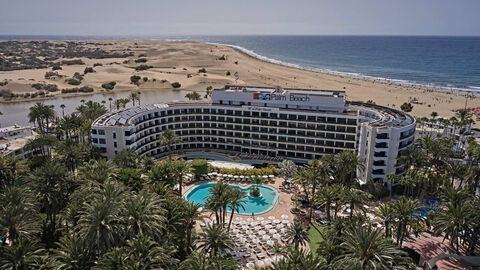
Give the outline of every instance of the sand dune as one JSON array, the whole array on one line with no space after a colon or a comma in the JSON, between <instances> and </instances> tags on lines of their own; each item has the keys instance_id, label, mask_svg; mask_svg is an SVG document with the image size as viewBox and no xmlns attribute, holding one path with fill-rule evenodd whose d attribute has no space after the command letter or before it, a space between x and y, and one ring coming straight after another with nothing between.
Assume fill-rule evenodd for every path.
<instances>
[{"instance_id":1,"label":"sand dune","mask_svg":"<svg viewBox=\"0 0 480 270\"><path fill-rule=\"evenodd\" d=\"M62 69L57 72L66 78L53 79L44 79L44 73L52 69L21 70L0 72L0 81L8 80L9 84L0 89L9 89L15 93L36 92L29 86L33 83L43 82L57 84L60 89L74 87L66 83L65 79L73 76L75 72L83 73L86 66L90 67L99 62L104 66L94 67L95 73L86 74L80 86L91 86L97 91L106 91L101 88L102 83L113 81L118 83L113 91L138 91L144 88L172 89L171 82L180 82L181 89L196 90L205 90L207 86L220 87L226 84L233 84L275 86L321 89L346 90L348 100L362 101L373 100L378 104L399 108L401 104L414 97L424 104L415 104L412 114L416 116L429 116L431 112L436 111L442 117L450 117L454 115L453 109L462 108L465 104L465 98L463 94L397 85L392 83L377 82L340 76L293 68L262 61L245 54L234 48L197 42L181 41L108 41L110 45L106 45L102 48L106 50L123 51L128 50L134 52L135 56L126 58L94 59L82 58L86 65L62 65ZM129 83L132 75L148 78L146 82L141 81L139 86ZM141 64L149 65L153 68L143 71L135 71L135 67ZM479 98L468 100L468 106L480 106ZM145 55L147 63L135 63L140 55ZM200 68L205 68L207 73L199 73ZM239 75L238 81L233 75L236 71ZM224 55L227 60L219 60ZM57 92L52 95L61 95Z\"/></svg>"}]
</instances>

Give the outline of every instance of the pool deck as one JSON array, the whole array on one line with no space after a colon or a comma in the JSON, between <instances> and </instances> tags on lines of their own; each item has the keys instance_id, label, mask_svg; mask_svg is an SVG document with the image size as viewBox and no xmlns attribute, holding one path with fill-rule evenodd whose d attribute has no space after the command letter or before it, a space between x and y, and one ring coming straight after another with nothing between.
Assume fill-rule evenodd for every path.
<instances>
[{"instance_id":1,"label":"pool deck","mask_svg":"<svg viewBox=\"0 0 480 270\"><path fill-rule=\"evenodd\" d=\"M264 185L276 188L280 192L279 196L278 203L269 211L263 214L255 215L255 217L262 217L266 218L269 216L274 216L278 218L285 214L288 215L288 220L293 223L294 215L289 211L293 208L292 203L292 198L293 192L284 190L281 185L284 180L278 177L275 177L275 183L262 184ZM183 196L187 192L193 187L200 184L204 183L213 182L217 182L214 180L206 180L208 181L197 182L187 185L183 187ZM214 214L210 211L206 211L203 215L208 218L214 218ZM235 183L235 185L238 185L244 188L250 185L249 183ZM234 217L240 217L247 218L252 216L243 214L241 215L235 214ZM201 228L198 221L197 223L197 229Z\"/></svg>"}]
</instances>

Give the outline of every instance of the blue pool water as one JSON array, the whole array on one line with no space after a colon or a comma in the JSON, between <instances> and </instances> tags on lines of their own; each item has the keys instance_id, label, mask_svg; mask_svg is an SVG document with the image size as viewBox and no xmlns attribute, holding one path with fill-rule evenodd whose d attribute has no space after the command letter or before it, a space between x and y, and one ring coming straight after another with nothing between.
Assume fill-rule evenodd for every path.
<instances>
[{"instance_id":1,"label":"blue pool water","mask_svg":"<svg viewBox=\"0 0 480 270\"><path fill-rule=\"evenodd\" d=\"M422 217L426 217L426 214L431 211L432 211L434 210L430 207L426 206L422 206L417 209L418 212L413 214L414 215L418 215Z\"/></svg>"},{"instance_id":2,"label":"blue pool water","mask_svg":"<svg viewBox=\"0 0 480 270\"><path fill-rule=\"evenodd\" d=\"M279 192L275 189L267 186L261 186L259 187L262 197L258 198L254 198L247 195L244 199L247 202L243 205L245 209L240 209L240 214L248 215L255 214L262 214L271 210L275 206L278 201L279 196ZM204 183L206 184L201 184L188 191L185 197L189 201L197 204L204 205L207 198L210 194L209 189L215 185L215 183ZM248 186L244 188L240 186L236 185L230 185L234 188L239 189L248 193L249 191Z\"/></svg>"}]
</instances>

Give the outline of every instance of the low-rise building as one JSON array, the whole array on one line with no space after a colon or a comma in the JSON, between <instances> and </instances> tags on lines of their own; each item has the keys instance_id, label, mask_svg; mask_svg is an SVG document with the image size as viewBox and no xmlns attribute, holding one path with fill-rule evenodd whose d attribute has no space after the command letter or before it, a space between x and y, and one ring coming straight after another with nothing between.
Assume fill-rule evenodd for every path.
<instances>
[{"instance_id":1,"label":"low-rise building","mask_svg":"<svg viewBox=\"0 0 480 270\"><path fill-rule=\"evenodd\" d=\"M31 150L26 150L25 147L29 140L35 139L38 134L31 128L33 127L25 126L13 125L15 126L11 126L0 128L0 156L14 156L24 160L34 155L34 152Z\"/></svg>"}]
</instances>

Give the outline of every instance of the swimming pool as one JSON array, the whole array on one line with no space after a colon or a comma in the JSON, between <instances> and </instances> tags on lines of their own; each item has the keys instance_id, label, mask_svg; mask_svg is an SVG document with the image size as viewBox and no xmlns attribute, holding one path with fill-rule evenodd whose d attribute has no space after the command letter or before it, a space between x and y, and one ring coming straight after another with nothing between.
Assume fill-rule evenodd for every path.
<instances>
[{"instance_id":1,"label":"swimming pool","mask_svg":"<svg viewBox=\"0 0 480 270\"><path fill-rule=\"evenodd\" d=\"M259 187L262 197L256 198L248 196L248 195L244 197L245 202L244 207L246 209L240 209L238 214L246 215L250 215L253 213L257 215L259 214L263 214L273 209L276 205L281 194L274 188L267 186L263 185ZM204 205L207 198L210 194L209 189L215 185L215 183L206 183L193 187L185 193L184 197L189 201L197 204ZM244 187L236 185L230 185L234 188L244 191L248 194L250 185Z\"/></svg>"}]
</instances>

